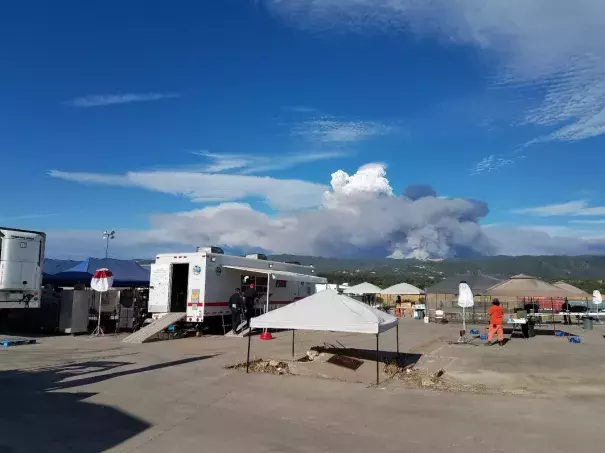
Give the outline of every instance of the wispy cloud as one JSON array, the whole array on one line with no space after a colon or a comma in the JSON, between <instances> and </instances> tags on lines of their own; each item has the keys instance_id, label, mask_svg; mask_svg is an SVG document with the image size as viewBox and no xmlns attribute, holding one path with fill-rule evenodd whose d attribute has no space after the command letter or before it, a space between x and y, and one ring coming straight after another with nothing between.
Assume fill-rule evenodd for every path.
<instances>
[{"instance_id":1,"label":"wispy cloud","mask_svg":"<svg viewBox=\"0 0 605 453\"><path fill-rule=\"evenodd\" d=\"M4 217L0 218L0 222L19 220L33 219L42 218L52 217L60 215L59 213L48 213L46 214L37 214L25 215L9 217Z\"/></svg>"},{"instance_id":2,"label":"wispy cloud","mask_svg":"<svg viewBox=\"0 0 605 453\"><path fill-rule=\"evenodd\" d=\"M605 225L605 219L598 219L594 220L571 220L570 223L575 224L581 224L600 225Z\"/></svg>"},{"instance_id":3,"label":"wispy cloud","mask_svg":"<svg viewBox=\"0 0 605 453\"><path fill-rule=\"evenodd\" d=\"M52 170L48 173L51 177L79 183L127 187L136 187L148 190L186 197L195 202L212 202L242 200L249 198L259 198L265 201L275 208L287 210L310 207L320 204L327 186L297 179L284 179L236 174L213 174L185 171L168 171L130 172L123 174L104 174L84 172L68 172Z\"/></svg>"},{"instance_id":4,"label":"wispy cloud","mask_svg":"<svg viewBox=\"0 0 605 453\"><path fill-rule=\"evenodd\" d=\"M313 119L296 124L291 131L291 135L300 137L310 142L326 144L347 143L352 143L366 140L378 136L390 134L398 130L397 126L387 124L375 121L352 120L354 121L340 120L331 116L324 116L324 117Z\"/></svg>"},{"instance_id":5,"label":"wispy cloud","mask_svg":"<svg viewBox=\"0 0 605 453\"><path fill-rule=\"evenodd\" d=\"M120 94L89 95L76 98L67 102L67 104L76 107L84 108L108 106L122 104L126 104L140 102L147 102L178 98L181 95L177 93L144 93L140 94L132 93L124 93Z\"/></svg>"},{"instance_id":6,"label":"wispy cloud","mask_svg":"<svg viewBox=\"0 0 605 453\"><path fill-rule=\"evenodd\" d=\"M317 109L313 107L302 105L295 105L291 106L287 106L283 109L298 113L304 113L309 114L318 112L317 111Z\"/></svg>"},{"instance_id":7,"label":"wispy cloud","mask_svg":"<svg viewBox=\"0 0 605 453\"><path fill-rule=\"evenodd\" d=\"M529 208L525 208L512 211L515 214L525 214L542 217L559 216L580 216L605 215L605 206L593 207L588 207L588 202L584 200L580 200L576 201L572 201L560 204L555 204Z\"/></svg>"},{"instance_id":8,"label":"wispy cloud","mask_svg":"<svg viewBox=\"0 0 605 453\"><path fill-rule=\"evenodd\" d=\"M194 152L192 153L211 160L211 163L199 170L206 173L220 173L226 171L236 171L241 174L252 174L282 170L294 167L298 165L337 158L347 155L346 151L338 150L314 152L316 151L284 154L277 156L266 156L239 154L223 154L213 153L206 151Z\"/></svg>"},{"instance_id":9,"label":"wispy cloud","mask_svg":"<svg viewBox=\"0 0 605 453\"><path fill-rule=\"evenodd\" d=\"M539 101L526 113L524 120L528 124L547 127L555 131L547 135L548 140L580 140L605 134L605 55L603 18L605 14L605 2L598 0L558 1L555 6L552 0L494 0L488 1L466 0L264 0L270 11L309 30L319 29L332 30L339 27L358 31L378 28L396 33L402 30L411 31L423 35L429 33L457 43L470 44L499 58L500 67L492 82L494 86L508 88L529 88Z\"/></svg>"},{"instance_id":10,"label":"wispy cloud","mask_svg":"<svg viewBox=\"0 0 605 453\"><path fill-rule=\"evenodd\" d=\"M488 173L493 172L503 167L510 165L514 163L516 159L514 158L506 158L492 154L485 157L478 162L471 170L471 174L476 175L483 173Z\"/></svg>"}]
</instances>

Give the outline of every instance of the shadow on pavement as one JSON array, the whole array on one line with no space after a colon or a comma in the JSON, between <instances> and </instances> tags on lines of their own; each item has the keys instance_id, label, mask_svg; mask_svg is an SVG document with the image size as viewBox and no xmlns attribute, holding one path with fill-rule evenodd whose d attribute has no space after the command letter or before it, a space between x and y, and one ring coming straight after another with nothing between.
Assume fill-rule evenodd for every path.
<instances>
[{"instance_id":1,"label":"shadow on pavement","mask_svg":"<svg viewBox=\"0 0 605 453\"><path fill-rule=\"evenodd\" d=\"M366 361L376 361L376 350L369 349L347 348L315 347L313 349L320 353L324 353L354 358ZM386 363L397 362L401 366L409 366L414 365L419 361L423 354L408 353L402 352L398 356L396 352L392 351L383 351L379 350L378 352L379 362Z\"/></svg>"},{"instance_id":2,"label":"shadow on pavement","mask_svg":"<svg viewBox=\"0 0 605 453\"><path fill-rule=\"evenodd\" d=\"M206 359L213 356L201 356L134 369L111 372L111 370L133 364L128 362L94 361L30 371L13 370L0 372L0 453L9 453L40 451L46 453L63 452L96 453L107 450L148 429L151 425L147 422L113 407L83 401L97 394L89 392L59 392L55 391L91 384L122 376L146 372ZM64 382L65 379L83 375L87 376ZM109 374L89 376L93 373L105 373Z\"/></svg>"}]
</instances>

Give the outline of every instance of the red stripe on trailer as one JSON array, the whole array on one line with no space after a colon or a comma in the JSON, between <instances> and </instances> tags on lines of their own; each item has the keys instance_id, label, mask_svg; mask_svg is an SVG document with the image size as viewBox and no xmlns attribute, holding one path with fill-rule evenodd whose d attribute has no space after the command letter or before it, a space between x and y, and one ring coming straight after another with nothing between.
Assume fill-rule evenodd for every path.
<instances>
[{"instance_id":1,"label":"red stripe on trailer","mask_svg":"<svg viewBox=\"0 0 605 453\"><path fill-rule=\"evenodd\" d=\"M200 302L199 305L202 306L214 307L215 306L228 306L228 302ZM270 306L271 305L286 304L292 303L291 302L303 299L303 297L296 297L293 301L287 300L289 301L269 301ZM261 302L263 306L266 302L267 301L260 300L258 301Z\"/></svg>"}]
</instances>

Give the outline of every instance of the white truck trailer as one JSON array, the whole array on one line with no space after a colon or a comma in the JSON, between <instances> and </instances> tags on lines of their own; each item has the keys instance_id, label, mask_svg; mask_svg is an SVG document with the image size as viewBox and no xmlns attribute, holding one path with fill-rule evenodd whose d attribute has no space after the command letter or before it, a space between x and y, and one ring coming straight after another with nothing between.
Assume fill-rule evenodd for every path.
<instances>
[{"instance_id":1,"label":"white truck trailer","mask_svg":"<svg viewBox=\"0 0 605 453\"><path fill-rule=\"evenodd\" d=\"M45 243L46 237L45 233L11 228L0 227L0 309L29 308L40 308L42 277L42 270L44 259Z\"/></svg>"},{"instance_id":2,"label":"white truck trailer","mask_svg":"<svg viewBox=\"0 0 605 453\"><path fill-rule=\"evenodd\" d=\"M260 295L255 310L259 313L276 308L315 293L315 284L325 284L327 279L316 276L313 266L264 260L262 255L242 257L223 254L218 247L204 247L190 253L174 253L157 255L155 263L151 265L149 302L148 309L154 320L160 318L168 313L186 313L185 320L191 323L201 323L209 318L218 317L229 314L228 300L237 288L243 289L252 282Z\"/></svg>"}]
</instances>

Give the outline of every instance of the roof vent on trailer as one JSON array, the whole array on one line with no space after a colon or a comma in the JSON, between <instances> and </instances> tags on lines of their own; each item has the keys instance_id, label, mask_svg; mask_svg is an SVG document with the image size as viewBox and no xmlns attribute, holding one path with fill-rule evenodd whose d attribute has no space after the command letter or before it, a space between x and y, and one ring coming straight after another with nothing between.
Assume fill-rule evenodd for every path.
<instances>
[{"instance_id":1,"label":"roof vent on trailer","mask_svg":"<svg viewBox=\"0 0 605 453\"><path fill-rule=\"evenodd\" d=\"M268 260L267 256L264 254L257 253L255 254L249 254L245 255L246 258L253 259L264 260Z\"/></svg>"},{"instance_id":2,"label":"roof vent on trailer","mask_svg":"<svg viewBox=\"0 0 605 453\"><path fill-rule=\"evenodd\" d=\"M203 252L217 254L224 254L224 252L222 248L214 246L199 246L196 248L196 252Z\"/></svg>"}]
</instances>

